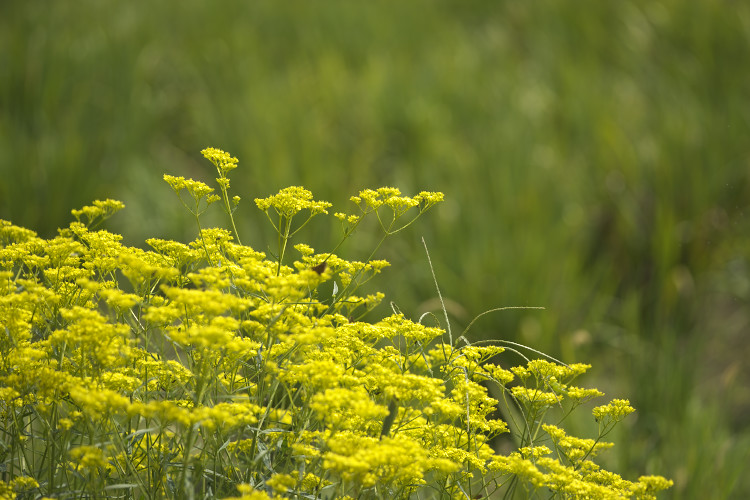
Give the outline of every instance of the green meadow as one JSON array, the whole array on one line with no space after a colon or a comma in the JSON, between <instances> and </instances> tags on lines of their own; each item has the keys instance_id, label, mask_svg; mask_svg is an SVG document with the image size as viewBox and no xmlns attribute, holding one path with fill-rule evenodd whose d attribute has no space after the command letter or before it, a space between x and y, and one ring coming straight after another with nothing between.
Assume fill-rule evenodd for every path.
<instances>
[{"instance_id":1,"label":"green meadow","mask_svg":"<svg viewBox=\"0 0 750 500\"><path fill-rule=\"evenodd\" d=\"M304 186L318 198L346 208L350 196L366 188L393 186L410 196L424 190L444 192L446 200L379 249L374 258L392 262L372 284L387 296L371 318L389 317L395 309L416 322L428 310L444 318L423 239L454 331L472 340L502 339L527 345L569 363L591 363L585 382L614 398L628 398L637 412L621 424L602 463L626 477L659 474L676 482L661 498L750 498L750 363L750 7L744 2L673 0L493 2L344 2L197 1L49 2L16 0L0 5L0 217L50 238L73 220L70 210L110 197L127 206L104 226L137 247L153 236L187 242L198 237L195 224L162 179L164 173L214 183L215 174L199 151L216 146L240 159L232 175L232 193L243 197L234 216L242 243L264 252L275 234L253 202L289 186ZM337 245L338 226L312 220L299 236L321 253ZM377 241L365 228L336 252L350 259L366 259ZM579 436L591 437L597 428L587 411L570 424ZM205 224L226 227L226 216L215 206L205 214ZM545 307L493 312L471 321L487 310L509 306Z\"/></svg>"}]
</instances>

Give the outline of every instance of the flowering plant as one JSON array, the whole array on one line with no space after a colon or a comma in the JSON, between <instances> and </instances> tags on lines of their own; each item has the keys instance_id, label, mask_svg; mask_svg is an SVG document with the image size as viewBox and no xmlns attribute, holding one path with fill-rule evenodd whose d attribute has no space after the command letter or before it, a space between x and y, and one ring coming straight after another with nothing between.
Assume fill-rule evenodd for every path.
<instances>
[{"instance_id":1,"label":"flowering plant","mask_svg":"<svg viewBox=\"0 0 750 500\"><path fill-rule=\"evenodd\" d=\"M211 147L201 153L217 167L220 195L205 183L168 175L163 177L198 222L198 239L188 244L154 238L146 241L151 251L122 245L120 236L95 227L124 206L108 199L72 212L76 220L52 239L41 239L31 230L0 222L0 498L74 497L159 498L482 498L493 494L595 498L651 498L672 482L654 475L631 482L596 465L595 455L612 445L601 439L633 409L626 400L616 400L592 410L600 430L595 440L569 436L550 416L572 411L602 393L571 384L589 365L569 365L544 357L511 367L503 358L506 347L520 354L517 344L471 343L445 329L409 320L400 312L373 323L362 318L385 297L382 293L362 295L361 286L389 264L380 260L350 261L330 252L318 253L308 245L291 241L314 216L328 214L329 205L299 186L254 201L278 231L277 253L269 256L241 244L233 214L241 199L228 195L230 173L238 159ZM442 193L423 192L411 198L390 187L353 196L354 213L335 212L345 241L365 218L376 218L385 238L403 229L444 198ZM201 227L200 215L214 202L221 202L233 230ZM503 455L493 449L493 439L505 434L515 441L515 451ZM334 294L323 293L321 284L331 281ZM489 394L490 385L502 396L499 401ZM298 258L288 262L292 247Z\"/></svg>"}]
</instances>

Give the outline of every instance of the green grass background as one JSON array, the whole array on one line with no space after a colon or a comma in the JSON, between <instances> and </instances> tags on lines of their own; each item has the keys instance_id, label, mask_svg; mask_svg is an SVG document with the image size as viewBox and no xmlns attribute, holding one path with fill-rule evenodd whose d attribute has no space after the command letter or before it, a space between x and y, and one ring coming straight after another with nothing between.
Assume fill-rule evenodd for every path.
<instances>
[{"instance_id":1,"label":"green grass background","mask_svg":"<svg viewBox=\"0 0 750 500\"><path fill-rule=\"evenodd\" d=\"M479 313L496 306L546 306L546 310L509 311L483 316L470 331L471 339L502 338L525 343L568 361L594 364L588 383L615 397L629 398L639 412L623 424L607 464L631 478L643 473L663 474L677 481L667 498L750 498L750 477L744 472L750 457L750 186L750 4L713 0L534 1L303 2L166 0L118 2L4 1L0 6L0 216L49 236L71 220L70 209L111 196L128 206L107 225L133 245L153 236L193 240L196 228L161 177L164 172L212 182L215 175L198 150L212 145L238 156L241 167L232 172L232 192L244 198L236 215L243 241L263 251L272 233L251 200L290 185L303 185L341 209L358 189L392 185L411 195L423 189L444 191L448 201L387 244L378 255L394 265L377 283L409 318L433 308L436 294L420 238L424 236L457 332ZM304 236L322 251L333 246L337 228L321 218ZM374 241L364 230L338 253L350 258L364 258ZM571 423L585 435L593 423L582 418ZM226 224L218 209L210 223Z\"/></svg>"}]
</instances>

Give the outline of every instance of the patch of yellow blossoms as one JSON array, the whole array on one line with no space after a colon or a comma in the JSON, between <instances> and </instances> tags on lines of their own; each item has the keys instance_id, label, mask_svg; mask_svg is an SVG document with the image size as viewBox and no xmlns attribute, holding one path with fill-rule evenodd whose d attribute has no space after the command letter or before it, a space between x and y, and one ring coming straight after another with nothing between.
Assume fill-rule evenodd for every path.
<instances>
[{"instance_id":1,"label":"patch of yellow blossoms","mask_svg":"<svg viewBox=\"0 0 750 500\"><path fill-rule=\"evenodd\" d=\"M529 446L507 456L496 454L492 439L511 430L498 416L498 402L487 391L490 382L515 400L529 423L566 402L578 405L602 393L569 385L587 366L534 361L508 370L499 364L503 348L446 345L443 330L414 323L398 313L374 323L352 320L379 304L384 294L356 296L357 288L388 265L385 261L352 262L298 243L299 260L287 266L236 242L224 229L201 229L199 238L189 244L159 239L147 240L152 251L123 246L120 236L91 228L123 206L109 199L73 212L76 221L50 241L0 220L0 423L4 482L0 482L0 499L19 492L45 496L74 490L98 496L104 490L140 497L184 498L187 493L248 500L278 498L406 498L415 494L462 498L489 494L515 477L531 492L557 492L566 497L613 498L649 498L671 484L660 477L645 477L634 483L598 468L591 459L608 444L567 436L561 428L545 425L534 430L546 437L546 447L531 439L533 428L518 437ZM389 209L394 221L414 207L421 212L442 200L442 194L424 192L408 198L392 187L365 191L353 198L360 214L335 214L344 224L357 225L361 218L376 212L386 232L400 230L377 212ZM289 219L302 210L326 214L330 204L317 201L303 188L293 187L256 202L260 209ZM164 176L176 193L186 189L194 201L194 215L217 199L210 187L187 178ZM616 400L593 411L601 425L608 426L633 410L626 402ZM224 179L238 161L219 149L203 150ZM326 281L336 281L345 292L321 303L316 289Z\"/></svg>"}]
</instances>

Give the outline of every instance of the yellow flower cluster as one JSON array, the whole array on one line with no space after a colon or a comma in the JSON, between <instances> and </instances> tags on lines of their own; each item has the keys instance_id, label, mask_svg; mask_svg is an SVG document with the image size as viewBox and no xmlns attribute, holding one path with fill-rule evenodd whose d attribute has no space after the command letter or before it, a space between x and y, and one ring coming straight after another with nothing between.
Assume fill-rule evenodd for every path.
<instances>
[{"instance_id":1,"label":"yellow flower cluster","mask_svg":"<svg viewBox=\"0 0 750 500\"><path fill-rule=\"evenodd\" d=\"M81 216L85 218L87 226L91 226L94 222L101 222L115 214L118 211L124 208L124 204L116 200L109 199L105 200L95 200L92 206L85 206L81 209L75 209L70 211L79 223L81 220Z\"/></svg>"},{"instance_id":2,"label":"yellow flower cluster","mask_svg":"<svg viewBox=\"0 0 750 500\"><path fill-rule=\"evenodd\" d=\"M35 479L24 476L18 476L7 483L0 480L0 500L15 500L25 494L31 493L40 486L39 484Z\"/></svg>"},{"instance_id":3,"label":"yellow flower cluster","mask_svg":"<svg viewBox=\"0 0 750 500\"><path fill-rule=\"evenodd\" d=\"M401 231L410 225L422 214L438 203L443 201L444 195L439 192L430 192L424 191L413 197L403 196L399 189L391 187L383 187L376 190L368 189L362 191L356 196L351 197L351 201L355 203L360 212L360 215L347 215L343 213L337 213L336 217L343 222L347 223L349 227L345 230L345 234L350 234L364 217L374 213L378 219L382 230L388 235ZM413 208L417 208L418 212L417 216L399 226L395 223ZM391 213L390 220L380 212L380 208L389 209Z\"/></svg>"},{"instance_id":4,"label":"yellow flower cluster","mask_svg":"<svg viewBox=\"0 0 750 500\"><path fill-rule=\"evenodd\" d=\"M221 199L218 195L213 194L214 189L202 182L190 179L186 179L181 176L173 176L165 174L163 178L178 195L185 188L194 200L197 206L199 201L205 198L207 203L210 204Z\"/></svg>"},{"instance_id":5,"label":"yellow flower cluster","mask_svg":"<svg viewBox=\"0 0 750 500\"><path fill-rule=\"evenodd\" d=\"M493 471L514 476L522 480L533 493L558 492L563 498L591 498L609 500L620 500L624 498L635 498L647 500L656 499L657 492L670 488L674 482L659 476L641 476L637 482L631 482L614 473L603 470L591 460L581 460L572 465L568 465L557 459L547 456L553 452L547 446L538 446L533 448L522 449L507 456L493 456L489 468Z\"/></svg>"},{"instance_id":6,"label":"yellow flower cluster","mask_svg":"<svg viewBox=\"0 0 750 500\"><path fill-rule=\"evenodd\" d=\"M293 186L282 189L275 195L261 199L256 199L255 202L259 209L266 211L272 208L282 217L290 218L303 210L309 210L311 214L328 214L327 209L332 205L328 202L320 201L314 201L312 193L304 188L297 186Z\"/></svg>"},{"instance_id":7,"label":"yellow flower cluster","mask_svg":"<svg viewBox=\"0 0 750 500\"><path fill-rule=\"evenodd\" d=\"M565 404L574 407L602 393L569 384L589 367L533 360L520 367L505 366L502 346L451 345L442 329L426 326L397 314L370 323L359 319L383 299L382 292L358 297L358 288L389 265L384 261L355 262L297 243L300 260L286 266L282 259L288 241L305 223L293 228L290 220L301 211L323 215L331 205L294 186L255 203L267 214L274 210L282 247L274 258L239 244L234 231L199 228L199 238L188 244L158 239L147 240L152 251L122 246L120 236L90 228L92 222L108 216L121 205L107 200L73 213L78 220L49 240L0 220L0 391L1 463L6 482L0 482L0 499L9 491L41 496L77 490L83 497L124 489L128 497L181 498L195 495L247 499L294 498L404 498L426 494L449 498L479 497L514 478L534 489L568 496L649 498L670 483L660 477L646 477L633 484L598 468L591 459L608 444L569 436L560 428L545 424L544 415ZM353 199L361 214L335 216L351 228L373 212L387 235L406 227L392 224L412 208L420 213L442 200L442 194L425 192L406 198L394 187L363 191ZM193 215L216 199L211 187L197 181L166 175L165 180L178 194L185 189L194 199ZM632 410L626 401L616 400L593 411L605 430ZM237 166L237 159L216 148L201 151L219 170L226 202L227 173ZM493 384L523 415L513 426L498 417L500 403L487 388ZM509 455L498 455L490 445L493 437L514 431L522 447ZM336 292L321 297L320 286L333 281ZM384 208L394 214L390 222L377 211Z\"/></svg>"},{"instance_id":8,"label":"yellow flower cluster","mask_svg":"<svg viewBox=\"0 0 750 500\"><path fill-rule=\"evenodd\" d=\"M211 147L202 150L201 154L218 168L221 173L225 174L238 166L238 159L231 156L230 154L218 149Z\"/></svg>"},{"instance_id":9,"label":"yellow flower cluster","mask_svg":"<svg viewBox=\"0 0 750 500\"><path fill-rule=\"evenodd\" d=\"M631 407L628 400L615 399L606 405L597 407L593 409L592 413L597 422L615 423L620 421L629 414L635 411L635 409Z\"/></svg>"},{"instance_id":10,"label":"yellow flower cluster","mask_svg":"<svg viewBox=\"0 0 750 500\"><path fill-rule=\"evenodd\" d=\"M364 211L368 209L377 209L383 206L389 207L395 212L402 213L410 208L419 206L430 207L444 200L444 193L434 192L428 192L424 191L413 197L404 197L399 189L391 187L384 187L376 190L369 189L361 191L358 196L351 197L351 199L358 207Z\"/></svg>"}]
</instances>

